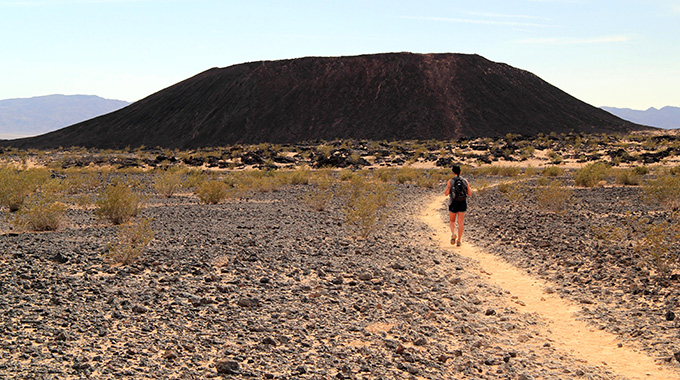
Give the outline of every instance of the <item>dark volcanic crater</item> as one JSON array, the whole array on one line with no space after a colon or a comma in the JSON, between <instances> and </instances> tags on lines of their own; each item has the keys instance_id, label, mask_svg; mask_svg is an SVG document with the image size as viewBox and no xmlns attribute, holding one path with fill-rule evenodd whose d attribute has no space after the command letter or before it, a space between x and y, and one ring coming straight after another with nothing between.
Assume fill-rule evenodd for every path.
<instances>
[{"instance_id":1,"label":"dark volcanic crater","mask_svg":"<svg viewBox=\"0 0 680 380\"><path fill-rule=\"evenodd\" d=\"M529 72L501 63L492 62L478 55L391 53L342 57L309 57L289 60L253 62L208 70L149 96L121 110L37 137L3 142L2 145L24 148L49 148L77 146L103 148L146 147L189 148L260 142L282 143L343 139L396 140L446 140L463 138L504 136L509 133L531 136L541 133L615 133L647 128L621 119L605 111L580 101Z\"/></svg>"}]
</instances>

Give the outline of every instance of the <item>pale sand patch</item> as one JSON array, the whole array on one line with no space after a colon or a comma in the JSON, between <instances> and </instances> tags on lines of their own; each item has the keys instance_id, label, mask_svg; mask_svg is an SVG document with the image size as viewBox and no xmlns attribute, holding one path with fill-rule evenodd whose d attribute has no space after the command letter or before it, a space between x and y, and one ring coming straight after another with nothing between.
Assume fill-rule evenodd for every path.
<instances>
[{"instance_id":1,"label":"pale sand patch","mask_svg":"<svg viewBox=\"0 0 680 380\"><path fill-rule=\"evenodd\" d=\"M420 218L433 229L435 241L442 247L479 262L481 275L491 283L510 292L511 296L507 301L509 306L517 308L522 312L535 313L546 319L549 327L542 333L552 341L554 347L567 353L592 365L604 365L613 372L631 379L662 379L667 380L680 379L680 373L672 368L663 367L628 343L619 348L620 341L615 335L595 328L575 318L574 313L581 310L580 306L555 294L548 294L545 290L549 285L545 281L532 277L521 270L493 255L466 243L461 247L450 246L450 230L448 224L442 220L442 214L446 212L445 201L437 195L428 204Z\"/></svg>"}]
</instances>

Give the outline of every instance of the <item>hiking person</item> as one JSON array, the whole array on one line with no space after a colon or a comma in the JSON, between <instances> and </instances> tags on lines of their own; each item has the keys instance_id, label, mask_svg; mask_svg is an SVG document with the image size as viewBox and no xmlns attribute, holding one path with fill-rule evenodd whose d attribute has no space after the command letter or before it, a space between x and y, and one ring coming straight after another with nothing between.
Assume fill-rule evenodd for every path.
<instances>
[{"instance_id":1,"label":"hiking person","mask_svg":"<svg viewBox=\"0 0 680 380\"><path fill-rule=\"evenodd\" d=\"M460 176L461 170L460 166L456 165L452 165L452 171L455 175L455 177L448 181L445 192L445 196L449 196L449 223L452 235L451 238L451 244L456 244L456 246L461 246L462 237L464 226L464 218L467 207L467 197L471 195L471 189L467 180L466 180ZM458 221L457 234L456 233L456 220Z\"/></svg>"}]
</instances>

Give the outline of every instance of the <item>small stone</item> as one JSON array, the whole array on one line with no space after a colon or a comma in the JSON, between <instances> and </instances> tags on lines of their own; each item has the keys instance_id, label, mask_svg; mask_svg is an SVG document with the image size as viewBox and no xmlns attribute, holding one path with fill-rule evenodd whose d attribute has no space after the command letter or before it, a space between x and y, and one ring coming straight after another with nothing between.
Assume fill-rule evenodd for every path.
<instances>
[{"instance_id":1,"label":"small stone","mask_svg":"<svg viewBox=\"0 0 680 380\"><path fill-rule=\"evenodd\" d=\"M267 337L263 339L262 343L266 345L270 345L275 346L277 345L277 343L274 339L270 337Z\"/></svg>"},{"instance_id":2,"label":"small stone","mask_svg":"<svg viewBox=\"0 0 680 380\"><path fill-rule=\"evenodd\" d=\"M372 279L372 275L369 273L365 272L358 275L358 278L363 281L369 281Z\"/></svg>"},{"instance_id":3,"label":"small stone","mask_svg":"<svg viewBox=\"0 0 680 380\"><path fill-rule=\"evenodd\" d=\"M260 302L258 299L250 298L242 298L237 301L237 305L243 307L251 308L260 306Z\"/></svg>"},{"instance_id":4,"label":"small stone","mask_svg":"<svg viewBox=\"0 0 680 380\"><path fill-rule=\"evenodd\" d=\"M679 363L680 361L680 351L674 353L674 357Z\"/></svg>"},{"instance_id":5,"label":"small stone","mask_svg":"<svg viewBox=\"0 0 680 380\"><path fill-rule=\"evenodd\" d=\"M404 353L405 349L405 347L401 344L400 344L396 347L395 352L400 355Z\"/></svg>"},{"instance_id":6,"label":"small stone","mask_svg":"<svg viewBox=\"0 0 680 380\"><path fill-rule=\"evenodd\" d=\"M307 373L306 367L303 365L301 365L296 368L295 372L299 374L303 374Z\"/></svg>"},{"instance_id":7,"label":"small stone","mask_svg":"<svg viewBox=\"0 0 680 380\"><path fill-rule=\"evenodd\" d=\"M412 343L416 346L424 346L427 344L427 340L425 337L421 337L419 338Z\"/></svg>"},{"instance_id":8,"label":"small stone","mask_svg":"<svg viewBox=\"0 0 680 380\"><path fill-rule=\"evenodd\" d=\"M676 317L674 313L675 312L668 310L665 315L665 319L668 321L673 321Z\"/></svg>"},{"instance_id":9,"label":"small stone","mask_svg":"<svg viewBox=\"0 0 680 380\"><path fill-rule=\"evenodd\" d=\"M132 311L139 314L145 313L149 310L143 306L139 305L136 305L132 307Z\"/></svg>"},{"instance_id":10,"label":"small stone","mask_svg":"<svg viewBox=\"0 0 680 380\"><path fill-rule=\"evenodd\" d=\"M496 311L493 309L488 309L485 311L485 315L487 316L491 316L496 314Z\"/></svg>"},{"instance_id":11,"label":"small stone","mask_svg":"<svg viewBox=\"0 0 680 380\"><path fill-rule=\"evenodd\" d=\"M168 350L163 353L162 358L169 361L172 361L178 358L178 355L176 351L172 350Z\"/></svg>"},{"instance_id":12,"label":"small stone","mask_svg":"<svg viewBox=\"0 0 680 380\"><path fill-rule=\"evenodd\" d=\"M221 374L234 375L240 373L240 366L238 362L229 360L220 360L215 363L215 368L217 372Z\"/></svg>"}]
</instances>

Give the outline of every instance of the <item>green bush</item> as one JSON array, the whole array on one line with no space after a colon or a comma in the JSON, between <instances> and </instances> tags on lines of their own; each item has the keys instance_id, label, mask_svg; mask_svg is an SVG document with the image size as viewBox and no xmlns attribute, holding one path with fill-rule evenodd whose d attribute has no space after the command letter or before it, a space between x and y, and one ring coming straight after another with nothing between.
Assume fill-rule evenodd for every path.
<instances>
[{"instance_id":1,"label":"green bush","mask_svg":"<svg viewBox=\"0 0 680 380\"><path fill-rule=\"evenodd\" d=\"M593 187L602 183L606 179L610 171L610 167L606 162L599 162L591 163L576 171L574 175L575 182L577 186L589 187Z\"/></svg>"},{"instance_id":2,"label":"green bush","mask_svg":"<svg viewBox=\"0 0 680 380\"><path fill-rule=\"evenodd\" d=\"M138 222L119 226L118 241L115 245L111 243L107 244L108 251L104 256L111 262L126 265L136 262L141 256L150 242L153 240L154 232L151 227L151 219L143 219Z\"/></svg>"},{"instance_id":3,"label":"green bush","mask_svg":"<svg viewBox=\"0 0 680 380\"><path fill-rule=\"evenodd\" d=\"M142 210L143 197L134 191L129 184L119 180L115 180L100 192L95 203L96 209L95 214L98 218L107 220L114 224L122 224L128 222Z\"/></svg>"}]
</instances>

